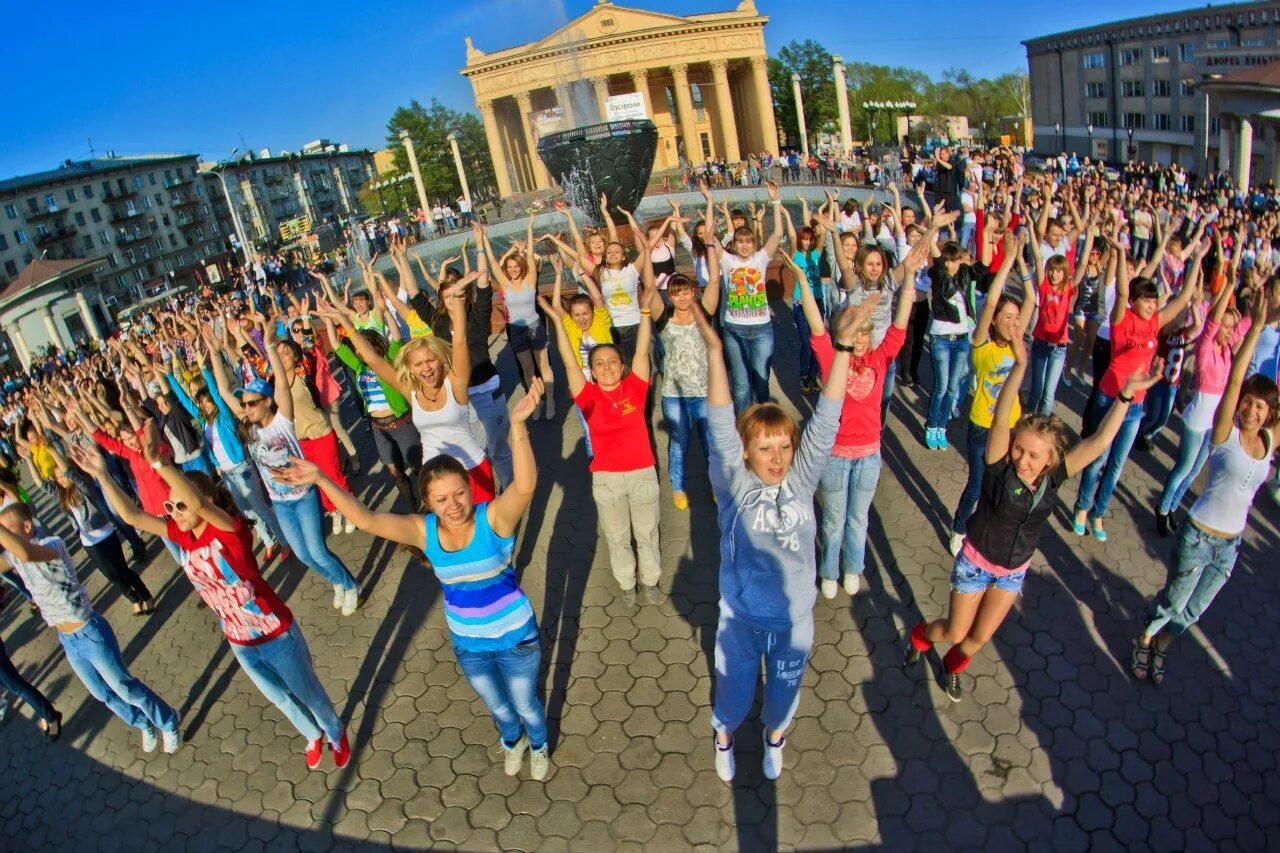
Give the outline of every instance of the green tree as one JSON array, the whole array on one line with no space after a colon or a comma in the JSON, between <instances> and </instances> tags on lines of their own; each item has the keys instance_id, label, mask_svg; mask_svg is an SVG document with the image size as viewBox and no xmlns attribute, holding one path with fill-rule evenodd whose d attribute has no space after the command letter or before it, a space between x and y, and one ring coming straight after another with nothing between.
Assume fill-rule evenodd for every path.
<instances>
[{"instance_id":1,"label":"green tree","mask_svg":"<svg viewBox=\"0 0 1280 853\"><path fill-rule=\"evenodd\" d=\"M799 74L807 133L811 140L821 131L835 127L838 121L831 54L814 40L793 41L779 49L777 57L769 60L768 73L778 127L785 134L789 144L799 146L799 128L791 74Z\"/></svg>"},{"instance_id":2,"label":"green tree","mask_svg":"<svg viewBox=\"0 0 1280 853\"><path fill-rule=\"evenodd\" d=\"M393 151L397 174L410 172L407 152L399 137L401 130L407 130L413 142L428 201L439 200L453 201L462 192L448 140L450 132L457 136L464 169L473 198L484 198L494 193L496 183L482 122L476 115L450 109L433 98L426 107L415 99L407 106L398 108L388 122L387 147ZM373 202L377 204L376 193Z\"/></svg>"},{"instance_id":3,"label":"green tree","mask_svg":"<svg viewBox=\"0 0 1280 853\"><path fill-rule=\"evenodd\" d=\"M930 83L929 77L922 72L904 67L894 67L855 62L846 64L845 73L849 96L853 137L871 139L874 124L875 137L878 141L897 140L897 118L901 113L865 110L862 104L871 101L905 101L920 104Z\"/></svg>"}]
</instances>

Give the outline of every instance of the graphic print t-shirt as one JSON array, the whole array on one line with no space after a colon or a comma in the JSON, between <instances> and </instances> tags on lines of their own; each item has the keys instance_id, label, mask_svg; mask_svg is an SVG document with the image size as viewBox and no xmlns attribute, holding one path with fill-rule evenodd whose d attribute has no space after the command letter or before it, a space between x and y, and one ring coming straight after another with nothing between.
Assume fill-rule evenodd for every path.
<instances>
[{"instance_id":1,"label":"graphic print t-shirt","mask_svg":"<svg viewBox=\"0 0 1280 853\"><path fill-rule=\"evenodd\" d=\"M239 645L254 645L273 639L288 630L292 623L292 613L260 574L247 527L240 521L234 531L223 531L208 523L199 537L181 529L170 519L167 524L167 537L181 548L185 555L184 572L202 599L218 617L224 634L231 643Z\"/></svg>"},{"instance_id":2,"label":"graphic print t-shirt","mask_svg":"<svg viewBox=\"0 0 1280 853\"><path fill-rule=\"evenodd\" d=\"M272 469L287 467L290 457L302 458L303 454L297 440L293 422L278 412L266 427L258 427L256 437L251 443L250 450L272 501L286 502L299 500L307 494L312 486L297 486L277 482L272 475Z\"/></svg>"},{"instance_id":3,"label":"graphic print t-shirt","mask_svg":"<svg viewBox=\"0 0 1280 853\"><path fill-rule=\"evenodd\" d=\"M766 288L766 275L770 257L761 249L745 260L730 252L725 252L722 259L723 274L726 280L726 300L724 322L747 326L762 325L770 322L769 309Z\"/></svg>"}]
</instances>

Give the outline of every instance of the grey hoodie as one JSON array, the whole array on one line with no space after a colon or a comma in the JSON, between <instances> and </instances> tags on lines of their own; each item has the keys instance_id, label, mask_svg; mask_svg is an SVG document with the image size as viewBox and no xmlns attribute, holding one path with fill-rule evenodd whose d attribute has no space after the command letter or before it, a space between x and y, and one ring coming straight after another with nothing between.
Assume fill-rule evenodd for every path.
<instances>
[{"instance_id":1,"label":"grey hoodie","mask_svg":"<svg viewBox=\"0 0 1280 853\"><path fill-rule=\"evenodd\" d=\"M835 441L843 402L820 397L782 484L768 487L746 467L732 405L708 406L708 419L711 433L710 480L718 502L721 564L719 578L722 610L767 631L787 631L794 623L811 619L815 598L817 521L813 509L813 499Z\"/></svg>"}]
</instances>

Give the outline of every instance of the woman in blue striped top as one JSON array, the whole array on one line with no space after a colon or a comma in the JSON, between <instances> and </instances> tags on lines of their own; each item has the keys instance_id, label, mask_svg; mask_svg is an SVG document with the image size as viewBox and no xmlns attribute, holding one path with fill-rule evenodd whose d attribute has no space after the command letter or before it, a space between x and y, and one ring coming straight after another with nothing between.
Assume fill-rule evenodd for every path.
<instances>
[{"instance_id":1,"label":"woman in blue striped top","mask_svg":"<svg viewBox=\"0 0 1280 853\"><path fill-rule=\"evenodd\" d=\"M311 462L295 458L276 478L291 484L314 484L331 497L340 512L367 533L423 550L444 591L446 619L460 666L468 680L489 709L501 736L507 776L519 774L525 751L531 751L531 773L534 780L544 780L549 770L546 718L537 683L541 658L540 639L532 606L519 585L512 561L516 527L524 516L535 489L537 473L526 424L545 394L542 379L534 378L526 395L511 411L509 440L513 455L514 481L497 499L473 504L467 472L460 462L447 454L425 461L420 479L423 501L431 514L426 516L374 512L330 480Z\"/></svg>"}]
</instances>

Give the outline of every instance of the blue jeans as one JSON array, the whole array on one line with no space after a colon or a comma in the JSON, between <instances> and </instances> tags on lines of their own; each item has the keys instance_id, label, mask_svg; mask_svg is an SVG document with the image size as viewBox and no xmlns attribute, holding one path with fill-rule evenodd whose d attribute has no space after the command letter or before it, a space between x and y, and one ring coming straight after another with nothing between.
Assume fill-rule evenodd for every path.
<instances>
[{"instance_id":1,"label":"blue jeans","mask_svg":"<svg viewBox=\"0 0 1280 853\"><path fill-rule=\"evenodd\" d=\"M1237 558L1242 536L1223 539L1203 531L1187 519L1180 525L1175 566L1169 573L1164 587L1148 609L1145 635L1152 637L1162 630L1175 637L1183 634L1197 621L1229 578Z\"/></svg>"},{"instance_id":2,"label":"blue jeans","mask_svg":"<svg viewBox=\"0 0 1280 853\"><path fill-rule=\"evenodd\" d=\"M766 661L761 719L767 730L783 730L788 726L798 705L800 688L813 642L814 624L811 617L792 624L787 632L766 631L738 617L728 614L722 606L717 629L715 653L716 674L712 726L718 733L731 734L742 724L751 708L760 676L762 658Z\"/></svg>"},{"instance_id":3,"label":"blue jeans","mask_svg":"<svg viewBox=\"0 0 1280 853\"><path fill-rule=\"evenodd\" d=\"M696 429L705 455L709 457L710 438L705 397L676 397L662 396L662 412L667 422L669 433L668 458L668 472L673 491L685 491L685 461L690 445L692 432Z\"/></svg>"},{"instance_id":4,"label":"blue jeans","mask_svg":"<svg viewBox=\"0 0 1280 853\"><path fill-rule=\"evenodd\" d=\"M792 312L799 339L799 374L802 381L816 381L819 376L819 366L811 342L812 331L805 315L802 303L798 301L793 304Z\"/></svg>"},{"instance_id":5,"label":"blue jeans","mask_svg":"<svg viewBox=\"0 0 1280 853\"><path fill-rule=\"evenodd\" d=\"M880 407L881 421L881 431L882 435L887 423L888 411L896 384L896 379L899 368L898 361L895 357L889 361L887 365L883 383L882 396Z\"/></svg>"},{"instance_id":6,"label":"blue jeans","mask_svg":"<svg viewBox=\"0 0 1280 853\"><path fill-rule=\"evenodd\" d=\"M953 519L952 531L963 536L967 531L967 522L976 509L980 497L982 483L986 468L985 453L988 441L989 428L980 426L970 419L967 430L966 455L968 466L968 478Z\"/></svg>"},{"instance_id":7,"label":"blue jeans","mask_svg":"<svg viewBox=\"0 0 1280 853\"><path fill-rule=\"evenodd\" d=\"M340 560L329 550L325 541L322 521L323 517L315 488L311 488L301 499L293 501L276 501L273 505L285 539L299 560L322 576L329 583L349 590L357 587L357 582Z\"/></svg>"},{"instance_id":8,"label":"blue jeans","mask_svg":"<svg viewBox=\"0 0 1280 853\"><path fill-rule=\"evenodd\" d=\"M1062 374L1068 348L1066 344L1056 345L1033 338L1030 355L1031 360L1032 386L1030 401L1032 410L1037 414L1046 415L1052 414L1057 388Z\"/></svg>"},{"instance_id":9,"label":"blue jeans","mask_svg":"<svg viewBox=\"0 0 1280 853\"><path fill-rule=\"evenodd\" d=\"M28 602L32 601L31 594L19 575L14 571L0 573L0 578L10 585L24 599Z\"/></svg>"},{"instance_id":10,"label":"blue jeans","mask_svg":"<svg viewBox=\"0 0 1280 853\"><path fill-rule=\"evenodd\" d=\"M185 472L197 471L205 474L211 477L214 475L214 470L205 452L202 451L198 456L186 462L180 464L180 468Z\"/></svg>"},{"instance_id":11,"label":"blue jeans","mask_svg":"<svg viewBox=\"0 0 1280 853\"><path fill-rule=\"evenodd\" d=\"M878 451L864 458L850 459L833 456L829 459L820 481L821 520L820 525L821 540L819 574L822 579L835 580L841 575L862 575L865 568L865 554L870 510L882 468L882 455Z\"/></svg>"},{"instance_id":12,"label":"blue jeans","mask_svg":"<svg viewBox=\"0 0 1280 853\"><path fill-rule=\"evenodd\" d=\"M176 732L178 725L177 714L148 687L130 673L120 651L116 637L107 620L95 612L81 629L73 633L58 633L58 637L73 670L91 694L128 725L143 730L157 730L163 732Z\"/></svg>"},{"instance_id":13,"label":"blue jeans","mask_svg":"<svg viewBox=\"0 0 1280 853\"><path fill-rule=\"evenodd\" d=\"M971 342L967 336L950 336L934 335L931 344L931 354L934 366L934 385L926 424L927 428L946 428L960 397L964 380L968 373Z\"/></svg>"},{"instance_id":14,"label":"blue jeans","mask_svg":"<svg viewBox=\"0 0 1280 853\"><path fill-rule=\"evenodd\" d=\"M230 644L233 653L249 677L269 701L281 710L303 737L310 743L324 735L331 744L338 744L344 730L333 704L315 672L310 651L296 619L287 631L274 639L252 646Z\"/></svg>"},{"instance_id":15,"label":"blue jeans","mask_svg":"<svg viewBox=\"0 0 1280 853\"><path fill-rule=\"evenodd\" d=\"M1160 432L1167 424L1172 413L1177 395L1178 387L1162 380L1148 391L1144 406L1144 417L1141 424L1140 434L1146 441L1153 441Z\"/></svg>"},{"instance_id":16,"label":"blue jeans","mask_svg":"<svg viewBox=\"0 0 1280 853\"><path fill-rule=\"evenodd\" d=\"M580 408L575 405L572 407L577 414L581 425L585 443L585 449L588 460L592 460L594 457L590 434L585 418Z\"/></svg>"},{"instance_id":17,"label":"blue jeans","mask_svg":"<svg viewBox=\"0 0 1280 853\"><path fill-rule=\"evenodd\" d=\"M976 222L972 223L965 222L960 226L959 241L962 248L973 250L973 239L976 227Z\"/></svg>"},{"instance_id":18,"label":"blue jeans","mask_svg":"<svg viewBox=\"0 0 1280 853\"><path fill-rule=\"evenodd\" d=\"M270 510L259 486L256 475L247 462L222 472L221 477L232 497L233 501L241 511L255 525L265 547L273 547L284 540L284 535L274 513Z\"/></svg>"},{"instance_id":19,"label":"blue jeans","mask_svg":"<svg viewBox=\"0 0 1280 853\"><path fill-rule=\"evenodd\" d=\"M482 430L476 429L477 425L473 420L472 428L477 437L483 435L487 456L491 463L499 489L504 489L513 482L514 474L512 455L509 442L508 402L504 392L499 387L491 391L470 390L469 401Z\"/></svg>"},{"instance_id":20,"label":"blue jeans","mask_svg":"<svg viewBox=\"0 0 1280 853\"><path fill-rule=\"evenodd\" d=\"M771 322L749 327L725 322L723 326L723 337L731 375L732 393L735 409L739 414L752 404L769 401L769 376L774 348L774 333Z\"/></svg>"},{"instance_id":21,"label":"blue jeans","mask_svg":"<svg viewBox=\"0 0 1280 853\"><path fill-rule=\"evenodd\" d=\"M468 681L490 711L506 747L514 746L520 738L522 730L527 735L532 749L541 750L547 745L547 728L545 710L538 691L541 656L540 639L535 637L510 649L486 652L461 650L456 644L454 650L461 668Z\"/></svg>"},{"instance_id":22,"label":"blue jeans","mask_svg":"<svg viewBox=\"0 0 1280 853\"><path fill-rule=\"evenodd\" d=\"M5 689L30 706L35 715L47 723L52 723L55 718L55 709L46 697L36 688L24 679L13 665L1 640L0 642L0 696Z\"/></svg>"},{"instance_id":23,"label":"blue jeans","mask_svg":"<svg viewBox=\"0 0 1280 853\"><path fill-rule=\"evenodd\" d=\"M1199 474L1207 458L1211 445L1212 428L1201 432L1184 427L1180 445L1178 458L1166 481L1159 504L1159 513L1170 514L1179 507L1186 493Z\"/></svg>"},{"instance_id":24,"label":"blue jeans","mask_svg":"<svg viewBox=\"0 0 1280 853\"><path fill-rule=\"evenodd\" d=\"M1130 405L1118 432L1107 451L1103 452L1095 461L1085 468L1082 474L1075 508L1076 512L1087 512L1092 520L1104 517L1114 490L1118 482L1139 430L1143 416L1143 408L1136 403ZM1115 400L1099 390L1094 415L1094 422L1090 434L1096 431Z\"/></svg>"}]
</instances>

